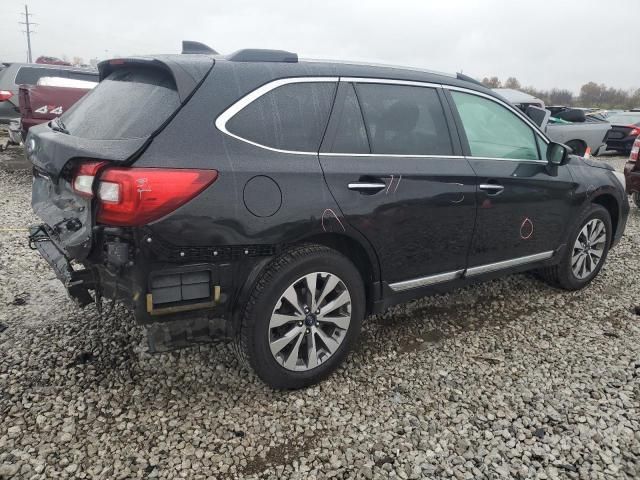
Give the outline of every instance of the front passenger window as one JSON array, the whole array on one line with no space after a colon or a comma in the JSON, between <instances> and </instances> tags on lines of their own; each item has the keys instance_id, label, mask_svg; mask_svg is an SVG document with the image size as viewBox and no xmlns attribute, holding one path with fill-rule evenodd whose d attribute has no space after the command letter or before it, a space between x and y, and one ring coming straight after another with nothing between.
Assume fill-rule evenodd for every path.
<instances>
[{"instance_id":1,"label":"front passenger window","mask_svg":"<svg viewBox=\"0 0 640 480\"><path fill-rule=\"evenodd\" d=\"M517 116L506 108L495 102L476 95L453 91L451 93L462 121L472 155L478 157L536 160L540 159L533 129Z\"/></svg>"}]
</instances>

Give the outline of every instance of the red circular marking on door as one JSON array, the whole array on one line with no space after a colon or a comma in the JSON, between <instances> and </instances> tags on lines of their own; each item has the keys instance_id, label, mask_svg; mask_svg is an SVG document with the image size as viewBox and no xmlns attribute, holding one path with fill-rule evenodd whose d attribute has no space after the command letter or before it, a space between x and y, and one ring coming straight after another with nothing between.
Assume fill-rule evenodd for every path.
<instances>
[{"instance_id":1,"label":"red circular marking on door","mask_svg":"<svg viewBox=\"0 0 640 480\"><path fill-rule=\"evenodd\" d=\"M520 233L521 239L526 240L530 238L533 234L534 230L534 227L532 222L528 217L523 220L523 221L520 228Z\"/></svg>"}]
</instances>

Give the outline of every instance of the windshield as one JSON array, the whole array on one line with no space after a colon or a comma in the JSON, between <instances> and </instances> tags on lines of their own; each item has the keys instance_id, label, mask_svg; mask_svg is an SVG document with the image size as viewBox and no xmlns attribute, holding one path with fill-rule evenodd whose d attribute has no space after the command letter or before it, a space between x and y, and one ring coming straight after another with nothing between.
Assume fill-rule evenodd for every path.
<instances>
[{"instance_id":1,"label":"windshield","mask_svg":"<svg viewBox=\"0 0 640 480\"><path fill-rule=\"evenodd\" d=\"M61 117L64 126L71 135L84 138L107 140L144 138L156 131L181 105L172 76L166 71L141 67L130 67L115 70Z\"/></svg>"},{"instance_id":2,"label":"windshield","mask_svg":"<svg viewBox=\"0 0 640 480\"><path fill-rule=\"evenodd\" d=\"M607 121L613 124L624 124L628 125L640 123L640 113L635 114L631 113L632 114L615 114L607 117Z\"/></svg>"}]
</instances>

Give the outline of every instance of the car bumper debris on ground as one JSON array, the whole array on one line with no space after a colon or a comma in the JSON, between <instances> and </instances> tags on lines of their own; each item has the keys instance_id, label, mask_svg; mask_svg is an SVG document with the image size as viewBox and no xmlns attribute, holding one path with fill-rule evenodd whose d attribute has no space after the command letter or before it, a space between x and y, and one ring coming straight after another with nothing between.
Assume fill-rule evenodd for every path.
<instances>
[{"instance_id":1,"label":"car bumper debris on ground","mask_svg":"<svg viewBox=\"0 0 640 480\"><path fill-rule=\"evenodd\" d=\"M636 308L640 303L640 211L633 207L625 235L594 282L586 290L570 293L550 288L531 275L518 275L407 304L366 320L360 345L338 372L316 387L294 392L275 392L240 367L227 343L221 342L164 354L147 354L144 331L120 307L102 318L93 307L76 311L45 261L27 247L27 226L37 222L30 209L30 177L27 170L0 171L0 324L7 328L0 331L0 478L40 479L57 478L448 478L638 478L640 474L640 320ZM625 159L604 157L621 171Z\"/></svg>"}]
</instances>

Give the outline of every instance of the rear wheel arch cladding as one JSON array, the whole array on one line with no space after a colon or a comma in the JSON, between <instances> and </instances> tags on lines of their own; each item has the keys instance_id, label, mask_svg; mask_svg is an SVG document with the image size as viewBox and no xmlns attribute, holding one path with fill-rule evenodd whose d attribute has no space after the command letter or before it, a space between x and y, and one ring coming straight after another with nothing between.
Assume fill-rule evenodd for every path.
<instances>
[{"instance_id":1,"label":"rear wheel arch cladding","mask_svg":"<svg viewBox=\"0 0 640 480\"><path fill-rule=\"evenodd\" d=\"M374 250L369 250L357 239L345 233L327 232L308 236L303 239L298 243L311 243L321 245L332 249L341 254L353 264L360 274L365 290L367 310L368 313L373 301L379 297L372 290L374 284L380 281L380 271L377 257Z\"/></svg>"},{"instance_id":2,"label":"rear wheel arch cladding","mask_svg":"<svg viewBox=\"0 0 640 480\"><path fill-rule=\"evenodd\" d=\"M230 300L228 310L230 318L231 328L234 334L238 333L242 318L243 310L261 274L272 261L276 257L266 257L260 259L252 266L248 274L243 276L244 281L235 288L235 295Z\"/></svg>"}]
</instances>

